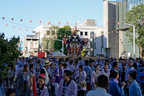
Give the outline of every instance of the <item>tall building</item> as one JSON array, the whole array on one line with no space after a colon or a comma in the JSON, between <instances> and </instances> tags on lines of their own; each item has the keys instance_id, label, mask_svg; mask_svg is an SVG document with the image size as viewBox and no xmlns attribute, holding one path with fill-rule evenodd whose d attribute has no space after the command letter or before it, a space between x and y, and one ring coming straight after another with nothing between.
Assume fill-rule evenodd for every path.
<instances>
[{"instance_id":1,"label":"tall building","mask_svg":"<svg viewBox=\"0 0 144 96\"><path fill-rule=\"evenodd\" d=\"M119 58L119 47L118 43L119 45L118 37L118 33L114 31L116 31L116 25L115 27L116 23L116 2L105 0L103 2L103 27L104 25L103 29L104 27L103 31L104 29L103 33L104 31L103 44L103 52L106 57L112 56L113 57Z\"/></svg>"},{"instance_id":2,"label":"tall building","mask_svg":"<svg viewBox=\"0 0 144 96\"><path fill-rule=\"evenodd\" d=\"M144 4L144 0L116 0L119 1L123 1L127 2L127 11L131 10L132 8L138 5Z\"/></svg>"},{"instance_id":3,"label":"tall building","mask_svg":"<svg viewBox=\"0 0 144 96\"><path fill-rule=\"evenodd\" d=\"M126 12L127 12L132 9L132 7L136 6L140 4L144 4L144 0L118 0L115 2L110 1L106 0L103 0L103 20L104 30L103 28L104 35L103 52L107 58L108 57L110 56L118 58L122 56L129 57L133 57L133 48L132 43L129 42L129 37L126 36L126 33L129 27L130 26L126 26L125 21L125 16ZM135 48L136 53L135 56L138 57L139 57L139 48L136 44L136 50ZM110 34L107 33L110 32Z\"/></svg>"},{"instance_id":4,"label":"tall building","mask_svg":"<svg viewBox=\"0 0 144 96\"><path fill-rule=\"evenodd\" d=\"M125 16L126 12L127 12L133 8L134 7L141 4L144 4L144 0L117 0L116 9L116 23L120 23L120 25L117 25L116 28L118 30L119 34L119 51L120 55L122 55L126 57L133 57L133 47L132 43L129 42L129 37L126 36L126 33L129 27L130 26L126 26L125 21ZM136 44L136 50L135 48L136 54L135 53L136 57L139 57L140 53L139 55L139 48Z\"/></svg>"}]
</instances>

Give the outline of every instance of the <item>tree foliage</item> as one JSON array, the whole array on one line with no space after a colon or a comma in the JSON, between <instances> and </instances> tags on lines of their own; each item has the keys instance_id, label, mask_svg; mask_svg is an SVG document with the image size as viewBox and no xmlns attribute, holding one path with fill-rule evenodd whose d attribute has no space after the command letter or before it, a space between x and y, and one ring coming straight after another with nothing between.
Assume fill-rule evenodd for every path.
<instances>
[{"instance_id":1,"label":"tree foliage","mask_svg":"<svg viewBox=\"0 0 144 96\"><path fill-rule=\"evenodd\" d=\"M136 29L136 34L139 36L136 36L136 44L140 47L144 48L144 5L142 4L143 5L139 5L137 6L132 8L132 10L128 11L126 14L126 20L125 18L126 23L135 25ZM132 42L133 40L133 36L132 31L133 33L133 27L130 27L126 34L129 38L129 41Z\"/></svg>"},{"instance_id":2,"label":"tree foliage","mask_svg":"<svg viewBox=\"0 0 144 96\"><path fill-rule=\"evenodd\" d=\"M58 33L59 27L57 26L55 26L51 25L53 26L48 29L50 30L47 30L47 34L43 37L42 42L43 40L43 47L44 51L49 51L53 49L54 49L54 42L56 38L56 34Z\"/></svg>"},{"instance_id":3,"label":"tree foliage","mask_svg":"<svg viewBox=\"0 0 144 96\"><path fill-rule=\"evenodd\" d=\"M66 39L69 39L69 36L73 35L72 34L70 26L65 26L62 28L60 28L57 34L57 39L62 40L63 40L63 37L66 37ZM62 42L60 41L55 40L54 46L54 50L57 51L61 51L62 46ZM66 45L65 43L64 46L64 54L67 54Z\"/></svg>"},{"instance_id":4,"label":"tree foliage","mask_svg":"<svg viewBox=\"0 0 144 96\"><path fill-rule=\"evenodd\" d=\"M18 50L19 36L18 38L14 37L13 36L10 40L6 39L5 40L5 36L4 33L1 33L0 36L0 79L6 78L5 77L8 75L6 71L8 68L9 70L9 66L16 63L16 59L19 57L20 53Z\"/></svg>"}]
</instances>

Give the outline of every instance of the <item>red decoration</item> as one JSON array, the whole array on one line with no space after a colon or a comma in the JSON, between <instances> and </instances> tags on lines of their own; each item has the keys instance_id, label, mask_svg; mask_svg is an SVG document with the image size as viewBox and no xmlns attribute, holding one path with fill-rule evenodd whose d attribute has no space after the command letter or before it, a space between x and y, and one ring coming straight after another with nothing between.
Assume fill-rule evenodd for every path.
<instances>
[{"instance_id":1,"label":"red decoration","mask_svg":"<svg viewBox=\"0 0 144 96\"><path fill-rule=\"evenodd\" d=\"M8 24L5 25L8 26Z\"/></svg>"},{"instance_id":2,"label":"red decoration","mask_svg":"<svg viewBox=\"0 0 144 96\"><path fill-rule=\"evenodd\" d=\"M35 83L36 79L35 81L35 76L33 76L33 96L37 96L36 85Z\"/></svg>"},{"instance_id":3,"label":"red decoration","mask_svg":"<svg viewBox=\"0 0 144 96\"><path fill-rule=\"evenodd\" d=\"M120 25L120 22L118 22L118 25Z\"/></svg>"},{"instance_id":4,"label":"red decoration","mask_svg":"<svg viewBox=\"0 0 144 96\"><path fill-rule=\"evenodd\" d=\"M38 57L45 57L45 52L38 52Z\"/></svg>"},{"instance_id":5,"label":"red decoration","mask_svg":"<svg viewBox=\"0 0 144 96\"><path fill-rule=\"evenodd\" d=\"M68 22L65 23L68 25Z\"/></svg>"},{"instance_id":6,"label":"red decoration","mask_svg":"<svg viewBox=\"0 0 144 96\"><path fill-rule=\"evenodd\" d=\"M5 19L5 17L2 18Z\"/></svg>"},{"instance_id":7,"label":"red decoration","mask_svg":"<svg viewBox=\"0 0 144 96\"><path fill-rule=\"evenodd\" d=\"M38 22L41 23L41 21Z\"/></svg>"},{"instance_id":8,"label":"red decoration","mask_svg":"<svg viewBox=\"0 0 144 96\"><path fill-rule=\"evenodd\" d=\"M28 31L28 29L25 30Z\"/></svg>"},{"instance_id":9,"label":"red decoration","mask_svg":"<svg viewBox=\"0 0 144 96\"><path fill-rule=\"evenodd\" d=\"M75 22L75 25L77 25L77 22Z\"/></svg>"},{"instance_id":10,"label":"red decoration","mask_svg":"<svg viewBox=\"0 0 144 96\"><path fill-rule=\"evenodd\" d=\"M96 25L97 25L96 21L95 24Z\"/></svg>"},{"instance_id":11,"label":"red decoration","mask_svg":"<svg viewBox=\"0 0 144 96\"><path fill-rule=\"evenodd\" d=\"M108 26L108 21L107 24Z\"/></svg>"},{"instance_id":12,"label":"red decoration","mask_svg":"<svg viewBox=\"0 0 144 96\"><path fill-rule=\"evenodd\" d=\"M60 24L60 21L57 23Z\"/></svg>"},{"instance_id":13,"label":"red decoration","mask_svg":"<svg viewBox=\"0 0 144 96\"><path fill-rule=\"evenodd\" d=\"M15 26L12 27L15 28Z\"/></svg>"},{"instance_id":14,"label":"red decoration","mask_svg":"<svg viewBox=\"0 0 144 96\"><path fill-rule=\"evenodd\" d=\"M85 22L84 24L86 25L88 23Z\"/></svg>"},{"instance_id":15,"label":"red decoration","mask_svg":"<svg viewBox=\"0 0 144 96\"><path fill-rule=\"evenodd\" d=\"M33 20L30 20L30 24L32 21Z\"/></svg>"},{"instance_id":16,"label":"red decoration","mask_svg":"<svg viewBox=\"0 0 144 96\"><path fill-rule=\"evenodd\" d=\"M21 19L20 21L22 22L24 20Z\"/></svg>"},{"instance_id":17,"label":"red decoration","mask_svg":"<svg viewBox=\"0 0 144 96\"><path fill-rule=\"evenodd\" d=\"M49 20L48 24L52 23L50 22Z\"/></svg>"},{"instance_id":18,"label":"red decoration","mask_svg":"<svg viewBox=\"0 0 144 96\"><path fill-rule=\"evenodd\" d=\"M14 20L13 17L12 20Z\"/></svg>"},{"instance_id":19,"label":"red decoration","mask_svg":"<svg viewBox=\"0 0 144 96\"><path fill-rule=\"evenodd\" d=\"M21 30L21 27L18 29Z\"/></svg>"}]
</instances>

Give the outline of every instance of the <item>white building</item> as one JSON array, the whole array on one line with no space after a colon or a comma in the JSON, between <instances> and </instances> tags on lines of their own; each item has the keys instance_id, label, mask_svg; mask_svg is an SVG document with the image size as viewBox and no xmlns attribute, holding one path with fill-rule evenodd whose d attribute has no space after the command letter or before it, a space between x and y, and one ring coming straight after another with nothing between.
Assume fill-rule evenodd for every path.
<instances>
[{"instance_id":1,"label":"white building","mask_svg":"<svg viewBox=\"0 0 144 96\"><path fill-rule=\"evenodd\" d=\"M23 42L23 49L22 47L23 51L22 49L23 55L25 57L29 57L30 55L37 56L38 49L39 45L39 38L37 36L33 35L27 35L22 42Z\"/></svg>"},{"instance_id":2,"label":"white building","mask_svg":"<svg viewBox=\"0 0 144 96\"><path fill-rule=\"evenodd\" d=\"M77 30L79 30L77 34L82 38L88 38L88 44L84 47L86 48L86 52L87 56L95 56L97 54L102 54L102 50L103 44L102 45L103 39L102 41L103 35L103 27L96 27L95 24L95 20L86 20L85 19L84 24L80 24L76 26L77 28ZM37 36L37 38L40 38L40 44L42 41L42 39L52 25L46 24L42 24L44 25L41 25L37 27L34 29L35 33L35 36ZM73 30L75 26L68 25L71 27L72 31ZM60 28L64 27L62 25L58 25L59 28ZM51 34L48 36L47 37L51 38ZM25 46L24 46L25 48L27 47ZM56 26L57 26L57 25L53 25Z\"/></svg>"}]
</instances>

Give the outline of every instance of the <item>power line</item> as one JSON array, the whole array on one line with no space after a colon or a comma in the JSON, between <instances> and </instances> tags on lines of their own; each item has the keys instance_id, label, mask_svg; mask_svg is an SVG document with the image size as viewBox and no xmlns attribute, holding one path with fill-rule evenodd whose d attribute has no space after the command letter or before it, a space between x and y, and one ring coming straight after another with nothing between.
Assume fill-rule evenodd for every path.
<instances>
[{"instance_id":1,"label":"power line","mask_svg":"<svg viewBox=\"0 0 144 96\"><path fill-rule=\"evenodd\" d=\"M32 29L35 29L32 27L28 26L17 23L7 20L3 19L0 18L0 19L13 24L25 27Z\"/></svg>"}]
</instances>

